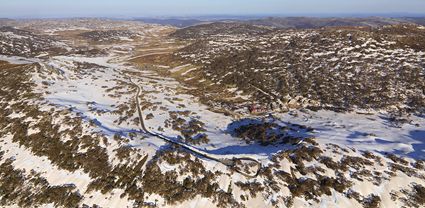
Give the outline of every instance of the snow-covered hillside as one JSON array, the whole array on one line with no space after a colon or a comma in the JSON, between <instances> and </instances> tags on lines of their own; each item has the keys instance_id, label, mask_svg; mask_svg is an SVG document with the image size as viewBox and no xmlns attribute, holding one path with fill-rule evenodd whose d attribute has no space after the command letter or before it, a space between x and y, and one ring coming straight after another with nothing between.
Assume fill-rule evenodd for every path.
<instances>
[{"instance_id":1,"label":"snow-covered hillside","mask_svg":"<svg viewBox=\"0 0 425 208\"><path fill-rule=\"evenodd\" d=\"M228 102L235 101L238 105L219 105L204 99L213 83L208 76L203 81L194 75L204 69L196 57L189 63L175 59L175 51L181 55L182 43L168 36L172 28L138 23L95 20L39 21L18 23L21 28L38 28L39 35L66 47L66 52L39 57L17 53L12 55L4 52L0 57L0 182L0 206L5 207L400 207L425 207L425 116L418 112L398 115L382 109L357 109L353 111L337 111L287 106L289 111L271 110L256 114L247 112L243 103L254 97L236 85L214 89L222 92ZM132 26L131 31L137 38L117 41L93 41L91 34L121 37L123 33L95 32L100 31L121 31L124 23ZM420 62L420 52L412 52L406 62ZM57 26L67 24L76 26L52 32ZM87 42L91 43L90 48L82 49ZM203 85L192 84L191 79ZM7 38L7 44L15 39ZM315 56L323 56L317 52Z\"/></svg>"}]
</instances>

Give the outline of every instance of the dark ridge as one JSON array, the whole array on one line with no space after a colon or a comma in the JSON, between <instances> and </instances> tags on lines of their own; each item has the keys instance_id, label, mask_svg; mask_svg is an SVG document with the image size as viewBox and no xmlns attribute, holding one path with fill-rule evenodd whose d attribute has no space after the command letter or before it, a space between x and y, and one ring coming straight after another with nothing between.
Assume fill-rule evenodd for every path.
<instances>
[{"instance_id":1,"label":"dark ridge","mask_svg":"<svg viewBox=\"0 0 425 208\"><path fill-rule=\"evenodd\" d=\"M200 38L208 36L221 35L243 35L241 34L259 35L266 34L275 30L268 27L259 26L238 22L217 22L215 23L198 25L178 30L174 33L170 35L173 37L186 39L195 38Z\"/></svg>"}]
</instances>

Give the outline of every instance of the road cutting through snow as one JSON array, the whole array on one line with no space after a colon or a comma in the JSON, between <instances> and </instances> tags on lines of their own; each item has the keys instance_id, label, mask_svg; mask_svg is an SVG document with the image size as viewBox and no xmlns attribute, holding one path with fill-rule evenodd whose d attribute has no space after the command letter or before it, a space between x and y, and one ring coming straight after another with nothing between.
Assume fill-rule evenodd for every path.
<instances>
[{"instance_id":1,"label":"road cutting through snow","mask_svg":"<svg viewBox=\"0 0 425 208\"><path fill-rule=\"evenodd\" d=\"M145 133L163 140L167 142L181 147L195 154L214 161L221 163L230 168L234 170L243 176L252 178L258 175L262 167L260 162L255 159L247 157L233 157L232 159L226 158L219 158L219 156L210 154L202 151L198 149L187 144L176 141L158 133L150 131L145 125L146 125L144 121L142 108L140 106L140 102L139 97L142 91L141 87L138 85L129 77L129 81L135 86L136 86L137 90L135 98L136 98L136 103L140 125L141 130ZM239 161L241 163L244 161L255 162L257 168L254 174L246 173L236 167Z\"/></svg>"}]
</instances>

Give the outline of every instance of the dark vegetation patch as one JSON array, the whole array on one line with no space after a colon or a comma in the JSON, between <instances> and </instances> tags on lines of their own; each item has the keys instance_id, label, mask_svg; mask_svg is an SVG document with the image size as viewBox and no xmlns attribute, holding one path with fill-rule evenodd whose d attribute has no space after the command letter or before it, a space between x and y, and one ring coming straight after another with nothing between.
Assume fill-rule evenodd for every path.
<instances>
[{"instance_id":1,"label":"dark vegetation patch","mask_svg":"<svg viewBox=\"0 0 425 208\"><path fill-rule=\"evenodd\" d=\"M351 186L351 183L344 178L337 178L337 179L324 176L319 176L317 180L309 178L300 178L291 182L288 186L290 190L294 197L302 197L308 200L319 200L320 197L325 194L328 195L332 195L331 189L333 189L341 193L342 193Z\"/></svg>"},{"instance_id":2,"label":"dark vegetation patch","mask_svg":"<svg viewBox=\"0 0 425 208\"><path fill-rule=\"evenodd\" d=\"M150 113L146 115L145 120L149 120L154 118L154 115L151 113Z\"/></svg>"},{"instance_id":3,"label":"dark vegetation patch","mask_svg":"<svg viewBox=\"0 0 425 208\"><path fill-rule=\"evenodd\" d=\"M66 53L67 51L64 46L60 46L57 41L49 37L41 36L25 30L18 29L11 27L0 27L0 54L5 55L17 56L30 57L34 57L38 55L46 52L53 55L58 55Z\"/></svg>"},{"instance_id":4,"label":"dark vegetation patch","mask_svg":"<svg viewBox=\"0 0 425 208\"><path fill-rule=\"evenodd\" d=\"M419 184L413 184L413 186L411 190L409 191L404 190L403 192L408 196L408 200L406 200L406 204L409 206L414 207L420 207L425 205L425 187Z\"/></svg>"},{"instance_id":5,"label":"dark vegetation patch","mask_svg":"<svg viewBox=\"0 0 425 208\"><path fill-rule=\"evenodd\" d=\"M425 170L425 162L422 160L418 160L414 163L413 167L415 167L417 169L421 170Z\"/></svg>"},{"instance_id":6,"label":"dark vegetation patch","mask_svg":"<svg viewBox=\"0 0 425 208\"><path fill-rule=\"evenodd\" d=\"M381 165L382 167L383 165L381 157L377 156L371 152L367 151L366 151L362 153L363 157L364 157L370 160L374 160L376 163Z\"/></svg>"},{"instance_id":7,"label":"dark vegetation patch","mask_svg":"<svg viewBox=\"0 0 425 208\"><path fill-rule=\"evenodd\" d=\"M359 157L345 155L341 160L342 170L348 170L349 167L353 168L355 170L364 169L362 168L367 168L367 166L372 166L373 164L374 163L369 160Z\"/></svg>"},{"instance_id":8,"label":"dark vegetation patch","mask_svg":"<svg viewBox=\"0 0 425 208\"><path fill-rule=\"evenodd\" d=\"M130 118L134 117L137 111L137 107L136 103L135 98L132 97L129 101L112 106L116 109L110 113L112 113L118 115L120 117L113 122L119 125L120 125L124 122L128 122L138 126L140 123L139 119L137 118L130 120ZM121 80L113 80L116 82L116 86L109 88L104 91L109 93L108 96L115 98L120 97L124 94L130 94L132 95L136 93L136 89L133 85L128 83ZM127 88L130 84L131 87Z\"/></svg>"},{"instance_id":9,"label":"dark vegetation patch","mask_svg":"<svg viewBox=\"0 0 425 208\"><path fill-rule=\"evenodd\" d=\"M15 142L30 149L36 156L47 156L50 161L62 168L70 171L74 171L81 168L92 177L94 178L102 176L107 171L111 170L108 160L108 155L105 148L98 146L100 138L93 137L86 135L86 137L90 137L92 139L84 140L79 140L78 137L85 138L75 133L79 131L78 126L73 130L74 134L74 139L63 142L60 137L68 133L73 134L67 131L65 134L59 132L60 125L54 124L53 119L49 113L37 112L38 115L42 116L38 122L34 126L41 130L40 132L27 136L29 123L22 123L21 119L12 119L10 122L14 124L8 129L13 135L13 142ZM88 143L85 143L87 150L82 152L78 145L83 141Z\"/></svg>"},{"instance_id":10,"label":"dark vegetation patch","mask_svg":"<svg viewBox=\"0 0 425 208\"><path fill-rule=\"evenodd\" d=\"M125 193L120 196L123 197L127 195L130 199L135 200L135 206L147 206L152 203L145 201L146 194L157 194L163 197L169 205L177 204L184 201L192 199L198 195L209 198L212 198L219 207L241 207L241 205L234 200L232 194L220 190L218 184L215 180L218 173L214 173L205 169L199 159L191 157L189 153L179 150L171 150L159 151L155 157L147 163L147 156L134 162L115 166L111 172L107 172L105 176L98 178L89 184L88 192L98 190L105 194L116 188L124 189ZM173 171L162 172L159 167L160 164L165 162L177 168ZM177 180L178 175L184 175L188 175L181 181Z\"/></svg>"},{"instance_id":11,"label":"dark vegetation patch","mask_svg":"<svg viewBox=\"0 0 425 208\"><path fill-rule=\"evenodd\" d=\"M241 23L235 23L215 22L217 23L199 25L194 27L190 27L178 30L174 33L170 35L173 37L183 39L197 39L212 36L218 35L219 36L224 35L233 36L249 34L252 35L260 35L268 33L274 30L266 27L257 26Z\"/></svg>"},{"instance_id":12,"label":"dark vegetation patch","mask_svg":"<svg viewBox=\"0 0 425 208\"><path fill-rule=\"evenodd\" d=\"M308 200L312 200L319 201L322 195L332 195L332 189L340 193L348 193L348 189L352 186L352 182L344 176L341 164L335 162L329 157L323 156L323 151L313 141L312 143L302 144L291 150L285 150L273 156L272 160L274 164L268 167L264 168L260 175L264 176L269 180L275 181L280 180L286 183L293 197L299 197ZM335 171L336 177L329 177L323 174L326 172L320 167L313 165L306 167L304 163L316 161L315 160L325 163L329 168ZM295 164L295 168L291 168L291 172L289 173L280 170L280 166L278 162L285 158L294 164ZM303 176L300 177L296 177L295 172L297 172Z\"/></svg>"},{"instance_id":13,"label":"dark vegetation patch","mask_svg":"<svg viewBox=\"0 0 425 208\"><path fill-rule=\"evenodd\" d=\"M99 30L97 31L92 31L81 33L80 36L95 42L113 42L120 41L124 40L121 38L126 38L133 39L139 36L135 33L127 30Z\"/></svg>"},{"instance_id":14,"label":"dark vegetation patch","mask_svg":"<svg viewBox=\"0 0 425 208\"><path fill-rule=\"evenodd\" d=\"M351 156L347 155L344 155L340 161L336 162L330 157L326 156L320 157L319 161L325 165L327 167L333 170L347 172L351 167L354 171L358 170L362 170L368 166L372 166L374 164L370 160L364 159L360 157Z\"/></svg>"},{"instance_id":15,"label":"dark vegetation patch","mask_svg":"<svg viewBox=\"0 0 425 208\"><path fill-rule=\"evenodd\" d=\"M400 157L395 155L396 154L387 154L387 157L393 161L394 162L405 166L409 164L410 163L406 160Z\"/></svg>"},{"instance_id":16,"label":"dark vegetation patch","mask_svg":"<svg viewBox=\"0 0 425 208\"><path fill-rule=\"evenodd\" d=\"M80 55L88 57L103 56L107 56L108 54L107 50L104 49L94 48L87 46L79 46L74 49L74 54Z\"/></svg>"},{"instance_id":17,"label":"dark vegetation patch","mask_svg":"<svg viewBox=\"0 0 425 208\"><path fill-rule=\"evenodd\" d=\"M123 160L130 158L131 154L133 151L132 147L130 146L124 146L120 147L114 150L115 153L116 151L116 155L118 159L122 161Z\"/></svg>"},{"instance_id":18,"label":"dark vegetation patch","mask_svg":"<svg viewBox=\"0 0 425 208\"><path fill-rule=\"evenodd\" d=\"M293 124L289 124L286 126L279 125L276 123L270 121L262 120L243 119L235 121L228 126L228 132L232 134L233 136L238 137L245 141L247 144L254 143L258 143L264 146L276 144L289 144L293 145L298 143L302 141L309 142L315 142L310 138L306 138L302 135L296 136L293 134L299 134L299 132L307 132L312 130L307 127Z\"/></svg>"},{"instance_id":19,"label":"dark vegetation patch","mask_svg":"<svg viewBox=\"0 0 425 208\"><path fill-rule=\"evenodd\" d=\"M132 162L128 162L124 164L117 165L100 177L98 177L93 181L89 184L87 192L90 192L96 190L98 190L105 194L113 190L119 188L125 190L121 197L128 196L130 200L135 200L135 204L143 204L144 198L143 189L140 183L143 172L144 167L147 160L147 156L138 155L137 157L138 159Z\"/></svg>"},{"instance_id":20,"label":"dark vegetation patch","mask_svg":"<svg viewBox=\"0 0 425 208\"><path fill-rule=\"evenodd\" d=\"M361 181L367 180L377 185L381 184L383 180L388 180L388 178L384 176L382 172L377 171L373 171L367 166L372 166L373 162L369 160L359 157L349 156L345 155L341 160L335 162L333 158L327 156L323 156L319 158L319 162L323 164L327 167L335 171L344 172L350 171L351 178ZM368 158L374 159L374 162L383 165L381 163L381 159L377 156L368 153Z\"/></svg>"},{"instance_id":21,"label":"dark vegetation patch","mask_svg":"<svg viewBox=\"0 0 425 208\"><path fill-rule=\"evenodd\" d=\"M236 182L235 185L239 187L240 189L244 191L249 192L251 197L254 198L256 197L258 193L260 193L264 191L264 188L261 183L255 182L250 182L244 183L240 182Z\"/></svg>"},{"instance_id":22,"label":"dark vegetation patch","mask_svg":"<svg viewBox=\"0 0 425 208\"><path fill-rule=\"evenodd\" d=\"M381 202L381 198L379 196L372 194L370 195L364 199L363 199L362 203L364 207L365 208L376 208L380 207Z\"/></svg>"},{"instance_id":23,"label":"dark vegetation patch","mask_svg":"<svg viewBox=\"0 0 425 208\"><path fill-rule=\"evenodd\" d=\"M165 127L169 127L171 126L173 130L180 131L181 135L180 139L187 143L197 145L204 143L206 144L210 141L208 137L204 132L207 130L204 128L205 124L197 119L196 118L192 118L188 121L184 118L190 116L190 111L180 111L182 112L172 111L174 112L169 112L170 118L165 121Z\"/></svg>"},{"instance_id":24,"label":"dark vegetation patch","mask_svg":"<svg viewBox=\"0 0 425 208\"><path fill-rule=\"evenodd\" d=\"M196 157L195 159L188 153L178 149L159 152L151 162L147 165L145 173L143 177L143 187L145 192L149 194L158 194L165 198L166 202L171 205L191 199L192 199L198 195L209 198L212 198L215 203L217 203L218 207L244 207L234 199L231 191L226 192L220 189L218 184L215 179L218 173L214 173L205 169L201 162ZM162 160L172 165L177 165L176 171L168 171L164 173L160 170L159 165ZM177 174L189 174L181 181L177 180Z\"/></svg>"},{"instance_id":25,"label":"dark vegetation patch","mask_svg":"<svg viewBox=\"0 0 425 208\"><path fill-rule=\"evenodd\" d=\"M392 171L394 172L398 171L402 172L411 177L416 175L417 173L417 171L412 168L402 165L400 165L395 163L391 163L389 164Z\"/></svg>"},{"instance_id":26,"label":"dark vegetation patch","mask_svg":"<svg viewBox=\"0 0 425 208\"><path fill-rule=\"evenodd\" d=\"M20 207L36 207L52 203L56 207L77 207L83 198L78 191L75 190L75 185L51 186L45 178L34 172L32 172L26 176L24 171L13 167L13 160L9 158L4 161L0 166L0 206L6 206L17 205Z\"/></svg>"},{"instance_id":27,"label":"dark vegetation patch","mask_svg":"<svg viewBox=\"0 0 425 208\"><path fill-rule=\"evenodd\" d=\"M273 123L262 123L260 124L249 124L235 129L235 136L241 138L248 143L257 142L265 146L275 143L280 142L285 142L285 140L289 143L289 138L285 136L285 132L281 129L275 127L278 127L278 125ZM291 143L295 143L299 141L299 139L292 138L293 142Z\"/></svg>"},{"instance_id":28,"label":"dark vegetation patch","mask_svg":"<svg viewBox=\"0 0 425 208\"><path fill-rule=\"evenodd\" d=\"M395 191L391 193L391 199L394 201L398 200L405 204L404 205L403 207L409 207L416 208L423 207L425 204L425 187L419 184L415 183L411 183L409 187L405 189L403 189L398 192Z\"/></svg>"}]
</instances>

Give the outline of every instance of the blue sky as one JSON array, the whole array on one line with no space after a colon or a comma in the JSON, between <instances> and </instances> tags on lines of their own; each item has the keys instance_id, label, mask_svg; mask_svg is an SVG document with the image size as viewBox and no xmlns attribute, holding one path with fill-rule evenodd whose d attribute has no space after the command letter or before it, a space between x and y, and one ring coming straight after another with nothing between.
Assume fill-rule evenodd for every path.
<instances>
[{"instance_id":1,"label":"blue sky","mask_svg":"<svg viewBox=\"0 0 425 208\"><path fill-rule=\"evenodd\" d=\"M258 14L263 15L282 15L286 16L295 15L315 15L326 14L332 16L348 14L387 14L396 13L425 14L425 0L65 0L0 0L0 17L84 17L98 16L105 17L136 17L159 16L179 16L202 15L254 15Z\"/></svg>"}]
</instances>

